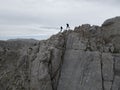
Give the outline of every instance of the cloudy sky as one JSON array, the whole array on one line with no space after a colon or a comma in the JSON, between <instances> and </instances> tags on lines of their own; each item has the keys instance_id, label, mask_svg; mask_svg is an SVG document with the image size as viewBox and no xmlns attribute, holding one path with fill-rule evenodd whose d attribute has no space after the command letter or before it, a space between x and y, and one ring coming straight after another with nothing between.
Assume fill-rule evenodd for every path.
<instances>
[{"instance_id":1,"label":"cloudy sky","mask_svg":"<svg viewBox=\"0 0 120 90\"><path fill-rule=\"evenodd\" d=\"M0 39L4 39L17 38L33 38L37 39L44 38L53 34L59 32L59 27L62 26L66 27L65 26L66 23L69 23L72 28L75 26L78 26L82 24L88 23L93 25L93 24L97 25L101 25L104 21L105 20L112 17L119 16L120 14L120 0L0 0Z\"/></svg>"}]
</instances>

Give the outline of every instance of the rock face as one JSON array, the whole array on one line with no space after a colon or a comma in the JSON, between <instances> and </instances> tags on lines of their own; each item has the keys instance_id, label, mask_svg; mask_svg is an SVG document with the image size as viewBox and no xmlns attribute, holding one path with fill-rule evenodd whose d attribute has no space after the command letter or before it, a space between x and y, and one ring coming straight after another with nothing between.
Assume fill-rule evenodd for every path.
<instances>
[{"instance_id":1,"label":"rock face","mask_svg":"<svg viewBox=\"0 0 120 90\"><path fill-rule=\"evenodd\" d=\"M74 30L65 31L52 36L47 40L40 41L32 40L18 40L0 41L0 90L120 90L120 17L114 17L116 18L109 19L105 21L101 27L97 26L90 26L89 24L85 24L75 28Z\"/></svg>"}]
</instances>

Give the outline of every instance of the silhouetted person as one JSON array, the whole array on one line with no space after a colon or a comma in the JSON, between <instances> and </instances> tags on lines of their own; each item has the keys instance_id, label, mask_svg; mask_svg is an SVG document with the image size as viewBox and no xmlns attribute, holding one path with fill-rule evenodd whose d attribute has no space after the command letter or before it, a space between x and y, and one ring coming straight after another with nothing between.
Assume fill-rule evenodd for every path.
<instances>
[{"instance_id":1,"label":"silhouetted person","mask_svg":"<svg viewBox=\"0 0 120 90\"><path fill-rule=\"evenodd\" d=\"M60 30L61 33L63 29L63 28L61 25Z\"/></svg>"},{"instance_id":2,"label":"silhouetted person","mask_svg":"<svg viewBox=\"0 0 120 90\"><path fill-rule=\"evenodd\" d=\"M66 30L70 29L70 27L68 23L66 25Z\"/></svg>"}]
</instances>

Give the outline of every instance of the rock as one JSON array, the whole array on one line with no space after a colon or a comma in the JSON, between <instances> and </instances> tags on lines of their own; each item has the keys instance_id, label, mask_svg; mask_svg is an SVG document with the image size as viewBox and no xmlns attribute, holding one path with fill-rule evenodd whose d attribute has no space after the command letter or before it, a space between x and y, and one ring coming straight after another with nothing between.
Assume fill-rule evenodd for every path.
<instances>
[{"instance_id":1,"label":"rock","mask_svg":"<svg viewBox=\"0 0 120 90\"><path fill-rule=\"evenodd\" d=\"M58 90L101 90L102 88L101 70L100 53L98 52L88 52L76 50L67 50L65 53L64 61L63 64L60 78L58 88Z\"/></svg>"},{"instance_id":2,"label":"rock","mask_svg":"<svg viewBox=\"0 0 120 90\"><path fill-rule=\"evenodd\" d=\"M108 81L104 81L104 90L111 90L112 82Z\"/></svg>"},{"instance_id":3,"label":"rock","mask_svg":"<svg viewBox=\"0 0 120 90\"><path fill-rule=\"evenodd\" d=\"M84 24L75 28L74 30L65 30L65 31L52 36L49 39L40 41L34 40L33 39L27 40L26 39L20 40L22 39L4 41L0 41L0 90L119 90L120 88L120 17L114 17L116 18L109 19L105 21L101 27L99 26Z\"/></svg>"},{"instance_id":4,"label":"rock","mask_svg":"<svg viewBox=\"0 0 120 90\"><path fill-rule=\"evenodd\" d=\"M113 70L114 66L113 67L114 63L112 54L108 53L103 53L102 56L102 69L103 77L104 81L112 81L113 80L114 72Z\"/></svg>"},{"instance_id":5,"label":"rock","mask_svg":"<svg viewBox=\"0 0 120 90\"><path fill-rule=\"evenodd\" d=\"M119 76L115 76L112 88L112 90L119 90L120 88L120 77Z\"/></svg>"},{"instance_id":6,"label":"rock","mask_svg":"<svg viewBox=\"0 0 120 90\"><path fill-rule=\"evenodd\" d=\"M115 62L114 60L115 68L114 66L115 71L114 69L115 75L120 76L120 54L116 54L118 55L114 55L114 58Z\"/></svg>"},{"instance_id":7,"label":"rock","mask_svg":"<svg viewBox=\"0 0 120 90\"><path fill-rule=\"evenodd\" d=\"M102 31L103 37L106 43L110 43L110 42L114 45L114 49L115 51L113 52L119 52L120 50L120 44L119 46L120 42L120 39L119 41L120 37L120 17L114 17L116 18L109 19L104 22L102 26ZM112 24L110 24L108 23L112 22ZM107 24L107 25L106 26L106 24Z\"/></svg>"}]
</instances>

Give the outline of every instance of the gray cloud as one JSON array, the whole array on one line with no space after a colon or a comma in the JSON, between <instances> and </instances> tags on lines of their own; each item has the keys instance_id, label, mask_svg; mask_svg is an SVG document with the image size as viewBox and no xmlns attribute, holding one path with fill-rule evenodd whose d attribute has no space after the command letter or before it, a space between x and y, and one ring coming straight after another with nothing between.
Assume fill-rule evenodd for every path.
<instances>
[{"instance_id":1,"label":"gray cloud","mask_svg":"<svg viewBox=\"0 0 120 90\"><path fill-rule=\"evenodd\" d=\"M31 34L30 34L31 36L33 32L34 34L34 30L31 30L30 28L35 29L41 26L44 27L49 26L47 27L51 27L60 28L58 27L62 25L63 26L67 23L70 23L71 27L85 23L87 23L101 25L105 19L120 15L120 1L118 0L2 0L0 2L0 30L4 29L5 30L6 30L6 35L10 33L7 33L7 32L11 30L15 30L16 28L13 27L17 26L17 29L20 31L21 27L20 29L21 26L23 30L20 32L24 33L26 33L29 31L25 31L26 27L29 27ZM53 30L53 31L48 30L46 32L50 32L49 31L54 33L57 31ZM4 37L3 33L0 32L0 36L2 34ZM42 34L42 33L45 34L43 32L39 32ZM5 28L8 27L9 27L9 29ZM34 28L30 27L33 26ZM9 26L12 25L12 27ZM17 33L16 31L15 33ZM4 25L4 28L3 27Z\"/></svg>"}]
</instances>

